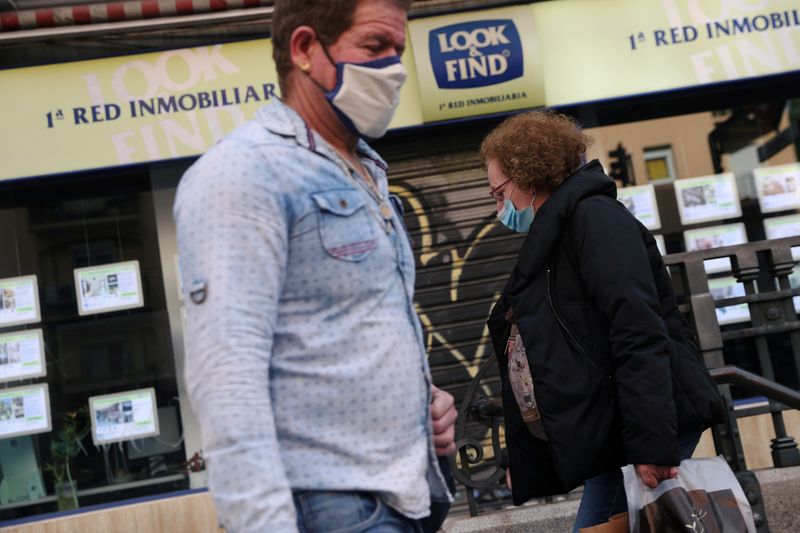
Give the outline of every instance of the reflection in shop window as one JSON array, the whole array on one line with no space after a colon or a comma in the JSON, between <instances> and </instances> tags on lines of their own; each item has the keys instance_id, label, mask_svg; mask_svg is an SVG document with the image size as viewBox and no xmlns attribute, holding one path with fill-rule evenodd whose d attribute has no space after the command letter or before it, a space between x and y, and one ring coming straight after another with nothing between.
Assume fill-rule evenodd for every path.
<instances>
[{"instance_id":1,"label":"reflection in shop window","mask_svg":"<svg viewBox=\"0 0 800 533\"><path fill-rule=\"evenodd\" d=\"M667 147L647 148L644 152L644 159L647 173L649 181L657 181L672 180L677 177L672 149L668 145Z\"/></svg>"}]
</instances>

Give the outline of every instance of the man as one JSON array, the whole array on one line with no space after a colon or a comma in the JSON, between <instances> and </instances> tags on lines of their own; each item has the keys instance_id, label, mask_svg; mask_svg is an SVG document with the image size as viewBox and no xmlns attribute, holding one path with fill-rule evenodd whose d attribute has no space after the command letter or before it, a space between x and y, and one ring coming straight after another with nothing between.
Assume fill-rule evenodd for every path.
<instances>
[{"instance_id":1,"label":"man","mask_svg":"<svg viewBox=\"0 0 800 533\"><path fill-rule=\"evenodd\" d=\"M284 101L274 103L214 147L187 172L179 188L175 209L180 254L188 301L186 376L190 397L202 429L211 491L223 524L230 533L258 531L418 531L433 499L450 501L436 456L453 452L453 397L431 386L421 327L413 307L414 257L400 216L389 197L385 163L360 137L378 137L385 133L406 75L399 58L405 46L406 16L411 0L277 0L273 16L273 48Z\"/></svg>"}]
</instances>

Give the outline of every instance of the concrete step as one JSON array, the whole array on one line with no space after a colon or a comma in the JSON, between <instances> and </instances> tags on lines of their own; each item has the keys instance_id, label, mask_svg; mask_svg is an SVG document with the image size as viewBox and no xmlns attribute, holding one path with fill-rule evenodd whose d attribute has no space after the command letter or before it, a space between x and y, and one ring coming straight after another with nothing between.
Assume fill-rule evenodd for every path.
<instances>
[{"instance_id":1,"label":"concrete step","mask_svg":"<svg viewBox=\"0 0 800 533\"><path fill-rule=\"evenodd\" d=\"M455 517L447 520L441 530L445 533L566 533L571 532L579 503L576 499L543 505L529 505L480 515L476 517ZM774 468L755 471L764 499L767 517L771 533L800 533L800 466L790 468Z\"/></svg>"}]
</instances>

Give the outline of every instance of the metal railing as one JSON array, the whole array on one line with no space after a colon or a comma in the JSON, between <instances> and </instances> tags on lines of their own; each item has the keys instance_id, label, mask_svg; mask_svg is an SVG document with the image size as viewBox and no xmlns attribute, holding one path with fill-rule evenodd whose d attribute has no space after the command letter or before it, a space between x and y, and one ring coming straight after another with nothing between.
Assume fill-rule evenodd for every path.
<instances>
[{"instance_id":1,"label":"metal railing","mask_svg":"<svg viewBox=\"0 0 800 533\"><path fill-rule=\"evenodd\" d=\"M790 280L796 263L792 257L792 247L800 247L800 236L665 256L664 261L671 273L682 312L687 315L696 332L701 353L727 404L726 422L712 428L716 452L725 457L739 479L751 503L759 532L769 531L757 480L747 469L738 423L739 418L770 413L776 437L770 442L774 467L800 466L800 451L794 438L787 434L783 413L787 409L800 409L800 392L777 382L773 360L782 361L784 370L790 367L795 376L782 376L787 382L800 382L800 323L793 299L800 296L800 278L795 288ZM456 428L457 457L452 462L453 475L465 488L470 515L479 513L475 490L486 491L503 483L507 461L502 439L502 404L496 394L485 395L488 389L481 382L494 374L495 357L491 356L483 364L464 395ZM716 298L710 287L704 261L729 257L733 278L744 287L744 295ZM745 342L754 345L750 363L761 370L758 374L725 364L724 347L737 342ZM718 318L719 309L745 305L749 314L748 324L721 327ZM734 408L732 387L767 398L756 407ZM777 337L782 341L770 352L770 341Z\"/></svg>"}]
</instances>

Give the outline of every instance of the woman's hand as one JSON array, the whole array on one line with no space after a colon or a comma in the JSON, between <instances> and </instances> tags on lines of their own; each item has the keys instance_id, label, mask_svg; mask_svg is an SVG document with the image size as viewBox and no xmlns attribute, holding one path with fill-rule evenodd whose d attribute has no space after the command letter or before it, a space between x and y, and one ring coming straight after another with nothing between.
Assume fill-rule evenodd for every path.
<instances>
[{"instance_id":1,"label":"woman's hand","mask_svg":"<svg viewBox=\"0 0 800 533\"><path fill-rule=\"evenodd\" d=\"M675 479L678 475L678 467L668 467L649 464L640 464L635 466L635 470L638 475L646 486L652 489L656 488L662 481L669 479Z\"/></svg>"}]
</instances>

